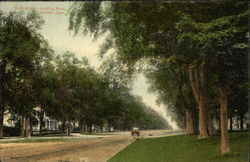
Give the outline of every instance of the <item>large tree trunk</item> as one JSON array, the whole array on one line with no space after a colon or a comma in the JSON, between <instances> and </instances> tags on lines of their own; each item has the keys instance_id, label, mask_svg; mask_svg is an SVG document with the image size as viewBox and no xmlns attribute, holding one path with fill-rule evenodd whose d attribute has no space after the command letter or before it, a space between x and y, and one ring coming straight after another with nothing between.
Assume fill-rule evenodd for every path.
<instances>
[{"instance_id":1,"label":"large tree trunk","mask_svg":"<svg viewBox=\"0 0 250 162\"><path fill-rule=\"evenodd\" d=\"M219 131L221 127L221 123L220 116L218 117L219 119L218 120L219 122L218 125L219 123L218 127Z\"/></svg>"},{"instance_id":2,"label":"large tree trunk","mask_svg":"<svg viewBox=\"0 0 250 162\"><path fill-rule=\"evenodd\" d=\"M30 131L30 120L28 116L26 115L24 115L21 120L21 137L30 137L31 133L30 135L31 132Z\"/></svg>"},{"instance_id":3,"label":"large tree trunk","mask_svg":"<svg viewBox=\"0 0 250 162\"><path fill-rule=\"evenodd\" d=\"M236 121L237 121L237 129L240 130L240 119L238 117Z\"/></svg>"},{"instance_id":4,"label":"large tree trunk","mask_svg":"<svg viewBox=\"0 0 250 162\"><path fill-rule=\"evenodd\" d=\"M227 101L227 95L226 88L227 87L223 86L221 87L220 88L220 113L221 129L221 152L222 154L226 153L230 151L229 143L228 126L228 118Z\"/></svg>"},{"instance_id":5,"label":"large tree trunk","mask_svg":"<svg viewBox=\"0 0 250 162\"><path fill-rule=\"evenodd\" d=\"M87 134L88 130L88 125L86 123L85 127L85 131Z\"/></svg>"},{"instance_id":6,"label":"large tree trunk","mask_svg":"<svg viewBox=\"0 0 250 162\"><path fill-rule=\"evenodd\" d=\"M85 130L84 128L85 128L84 124L81 124L80 127L80 134L82 134L86 131Z\"/></svg>"},{"instance_id":7,"label":"large tree trunk","mask_svg":"<svg viewBox=\"0 0 250 162\"><path fill-rule=\"evenodd\" d=\"M191 68L190 67L189 73L189 77L194 95L199 107L199 137L197 138L204 138L208 137L208 129L206 109L207 106L205 105L209 102L206 101L206 97L204 91L204 84L202 83L205 78L203 77L206 77L202 74L197 74L199 73L197 69Z\"/></svg>"},{"instance_id":8,"label":"large tree trunk","mask_svg":"<svg viewBox=\"0 0 250 162\"><path fill-rule=\"evenodd\" d=\"M66 133L65 132L65 119L63 119L62 124L62 129L61 127L62 131L62 134Z\"/></svg>"},{"instance_id":9,"label":"large tree trunk","mask_svg":"<svg viewBox=\"0 0 250 162\"><path fill-rule=\"evenodd\" d=\"M79 123L80 134L83 134L83 123L81 119Z\"/></svg>"},{"instance_id":10,"label":"large tree trunk","mask_svg":"<svg viewBox=\"0 0 250 162\"><path fill-rule=\"evenodd\" d=\"M207 125L208 127L206 116L205 104L204 99L202 99L200 100L199 109L199 137L200 139L208 137L208 130Z\"/></svg>"},{"instance_id":11,"label":"large tree trunk","mask_svg":"<svg viewBox=\"0 0 250 162\"><path fill-rule=\"evenodd\" d=\"M71 121L69 119L67 127L67 135L70 136L71 134Z\"/></svg>"},{"instance_id":12,"label":"large tree trunk","mask_svg":"<svg viewBox=\"0 0 250 162\"><path fill-rule=\"evenodd\" d=\"M186 114L186 133L189 134L196 134L197 132L197 126L195 120L195 113L193 108L189 108L191 109L187 109Z\"/></svg>"},{"instance_id":13,"label":"large tree trunk","mask_svg":"<svg viewBox=\"0 0 250 162\"><path fill-rule=\"evenodd\" d=\"M187 122L186 117L187 119L186 114L186 113L182 115L183 124L182 125L183 130L185 130L186 132L187 128Z\"/></svg>"},{"instance_id":14,"label":"large tree trunk","mask_svg":"<svg viewBox=\"0 0 250 162\"><path fill-rule=\"evenodd\" d=\"M83 134L84 130L83 132L83 116L81 112L79 124L80 134Z\"/></svg>"},{"instance_id":15,"label":"large tree trunk","mask_svg":"<svg viewBox=\"0 0 250 162\"><path fill-rule=\"evenodd\" d=\"M103 125L100 125L100 131L103 132Z\"/></svg>"},{"instance_id":16,"label":"large tree trunk","mask_svg":"<svg viewBox=\"0 0 250 162\"><path fill-rule=\"evenodd\" d=\"M209 79L208 73L207 60L205 60L203 65L202 74L203 78L202 76L203 82L202 80L203 84L202 82L203 86L203 89L200 91L205 91L203 92L204 96L205 106L206 115L207 125L208 123L207 127L208 135L212 136L213 134L214 136L214 126L211 114L211 111L209 99L209 82L208 77Z\"/></svg>"},{"instance_id":17,"label":"large tree trunk","mask_svg":"<svg viewBox=\"0 0 250 162\"><path fill-rule=\"evenodd\" d=\"M208 129L208 132L209 136L215 135L214 134L214 127L213 120L211 114L209 103L205 104L207 105L207 109L205 110L207 110L206 115L207 113L207 121L208 127L207 125Z\"/></svg>"},{"instance_id":18,"label":"large tree trunk","mask_svg":"<svg viewBox=\"0 0 250 162\"><path fill-rule=\"evenodd\" d=\"M32 121L30 117L30 136L34 135L33 134L33 130Z\"/></svg>"},{"instance_id":19,"label":"large tree trunk","mask_svg":"<svg viewBox=\"0 0 250 162\"><path fill-rule=\"evenodd\" d=\"M30 118L27 116L25 116L25 121L26 119L25 126L25 137L30 137Z\"/></svg>"},{"instance_id":20,"label":"large tree trunk","mask_svg":"<svg viewBox=\"0 0 250 162\"><path fill-rule=\"evenodd\" d=\"M25 137L25 121L26 123L25 118L23 115L21 118L21 137Z\"/></svg>"},{"instance_id":21,"label":"large tree trunk","mask_svg":"<svg viewBox=\"0 0 250 162\"><path fill-rule=\"evenodd\" d=\"M3 128L4 114L4 108L5 107L1 106L0 111L0 139L4 138L3 137Z\"/></svg>"},{"instance_id":22,"label":"large tree trunk","mask_svg":"<svg viewBox=\"0 0 250 162\"><path fill-rule=\"evenodd\" d=\"M3 133L5 132L3 132L4 118L5 107L4 98L5 94L6 90L5 92L6 78L7 78L6 75L6 71L7 61L6 59L2 59L1 61L0 76L0 139L2 139L4 135Z\"/></svg>"},{"instance_id":23,"label":"large tree trunk","mask_svg":"<svg viewBox=\"0 0 250 162\"><path fill-rule=\"evenodd\" d=\"M233 122L232 115L230 115L229 119L230 125L229 123L230 127L230 131L233 131Z\"/></svg>"},{"instance_id":24,"label":"large tree trunk","mask_svg":"<svg viewBox=\"0 0 250 162\"><path fill-rule=\"evenodd\" d=\"M242 116L240 116L240 130L243 130L244 128L244 117Z\"/></svg>"},{"instance_id":25,"label":"large tree trunk","mask_svg":"<svg viewBox=\"0 0 250 162\"><path fill-rule=\"evenodd\" d=\"M40 108L39 117L39 124L40 122L39 129L39 135L42 136L43 120L44 118L44 112L42 108Z\"/></svg>"},{"instance_id":26,"label":"large tree trunk","mask_svg":"<svg viewBox=\"0 0 250 162\"><path fill-rule=\"evenodd\" d=\"M92 134L92 124L88 124L89 132L89 134Z\"/></svg>"},{"instance_id":27,"label":"large tree trunk","mask_svg":"<svg viewBox=\"0 0 250 162\"><path fill-rule=\"evenodd\" d=\"M111 132L111 125L112 124L108 123L108 132Z\"/></svg>"}]
</instances>

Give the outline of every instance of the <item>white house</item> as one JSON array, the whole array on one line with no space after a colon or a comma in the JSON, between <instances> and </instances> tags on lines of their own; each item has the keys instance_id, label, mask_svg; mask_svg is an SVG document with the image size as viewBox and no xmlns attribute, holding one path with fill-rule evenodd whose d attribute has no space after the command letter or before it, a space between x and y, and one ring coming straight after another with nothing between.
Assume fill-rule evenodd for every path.
<instances>
[{"instance_id":1,"label":"white house","mask_svg":"<svg viewBox=\"0 0 250 162\"><path fill-rule=\"evenodd\" d=\"M45 111L44 113L43 120L44 123L43 126L44 124L43 129L44 129L52 131L59 130L59 122L57 120L53 119L46 115ZM37 121L33 127L33 131L39 131L40 125L41 124L38 116L36 116Z\"/></svg>"},{"instance_id":2,"label":"white house","mask_svg":"<svg viewBox=\"0 0 250 162\"><path fill-rule=\"evenodd\" d=\"M45 111L44 113L43 120L44 124L43 125L43 129L46 129L52 131L59 130L59 122L57 120L53 119L46 115ZM10 120L11 117L9 113L6 113L4 116L4 125L10 127L14 127L16 123L16 121L12 120ZM40 125L41 124L39 118L39 116L37 115L35 116L36 122L33 122L32 125L33 131L39 131ZM35 108L36 110L40 108L37 108L39 107Z\"/></svg>"}]
</instances>

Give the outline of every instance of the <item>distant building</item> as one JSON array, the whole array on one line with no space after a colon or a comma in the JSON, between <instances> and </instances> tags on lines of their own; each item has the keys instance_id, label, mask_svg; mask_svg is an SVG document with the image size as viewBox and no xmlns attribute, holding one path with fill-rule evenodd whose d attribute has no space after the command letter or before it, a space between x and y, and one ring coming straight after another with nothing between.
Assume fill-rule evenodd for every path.
<instances>
[{"instance_id":1,"label":"distant building","mask_svg":"<svg viewBox=\"0 0 250 162\"><path fill-rule=\"evenodd\" d=\"M43 125L43 129L49 130L50 131L54 131L59 130L59 122L57 120L53 119L48 116L47 117L45 111L43 115L43 123L40 123L39 117L37 116L36 115L37 123L36 121L34 126L33 124L33 131L39 131L40 125L41 124Z\"/></svg>"},{"instance_id":2,"label":"distant building","mask_svg":"<svg viewBox=\"0 0 250 162\"><path fill-rule=\"evenodd\" d=\"M36 120L32 122L32 127L33 131L39 131L40 125L41 124L44 126L42 128L50 131L54 131L59 130L59 122L57 120L53 119L46 115L45 111L43 115L43 123L41 123L40 124L39 115L36 115L34 120ZM17 122L18 121L13 120L10 120L11 117L9 113L8 113L4 115L4 126L12 127L16 127L15 126ZM37 109L36 107L35 109Z\"/></svg>"},{"instance_id":3,"label":"distant building","mask_svg":"<svg viewBox=\"0 0 250 162\"><path fill-rule=\"evenodd\" d=\"M92 128L91 126L92 130L92 131L97 132L107 132L108 131L113 132L114 130L115 129L111 126L109 131L109 128L107 123L105 123L102 127L98 125L92 124Z\"/></svg>"}]
</instances>

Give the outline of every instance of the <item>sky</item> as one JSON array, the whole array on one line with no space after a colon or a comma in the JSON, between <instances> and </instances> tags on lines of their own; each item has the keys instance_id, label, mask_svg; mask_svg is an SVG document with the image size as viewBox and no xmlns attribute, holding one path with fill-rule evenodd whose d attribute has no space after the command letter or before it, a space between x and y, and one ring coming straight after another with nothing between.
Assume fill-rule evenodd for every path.
<instances>
[{"instance_id":1,"label":"sky","mask_svg":"<svg viewBox=\"0 0 250 162\"><path fill-rule=\"evenodd\" d=\"M84 35L80 34L76 35L68 31L69 19L67 13L68 9L72 4L72 2L0 2L0 9L5 12L14 11L18 11L22 10L26 12L35 9L42 15L45 22L40 32L49 43L56 53L61 54L67 51L75 53L77 57L81 58L83 56L87 57L91 66L93 66L96 70L101 65L102 61L97 55L98 50L105 38L104 36L95 41L89 36ZM168 114L164 105L157 105L155 101L157 98L156 94L147 92L149 86L146 82L146 78L142 75L139 75L137 79L134 82L132 90L133 94L141 96L145 104L149 106L165 118L168 122L174 129L178 129L176 122L172 121Z\"/></svg>"}]
</instances>

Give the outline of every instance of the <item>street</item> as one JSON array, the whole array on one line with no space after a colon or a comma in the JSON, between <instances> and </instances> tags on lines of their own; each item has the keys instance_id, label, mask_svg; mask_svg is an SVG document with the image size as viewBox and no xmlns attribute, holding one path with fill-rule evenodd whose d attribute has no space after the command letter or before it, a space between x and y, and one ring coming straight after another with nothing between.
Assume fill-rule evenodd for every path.
<instances>
[{"instance_id":1,"label":"street","mask_svg":"<svg viewBox=\"0 0 250 162\"><path fill-rule=\"evenodd\" d=\"M106 161L117 153L124 148L133 142L136 138L131 136L129 131L124 132L116 132L111 135L99 136L91 135L87 135L73 134L73 137L63 137L66 138L90 138L88 139L79 141L63 142L53 142L31 143L2 143L0 148L1 152L1 160L5 162L19 162L36 161L43 162L47 161L52 162L102 162ZM157 130L151 131L142 131L142 136L138 138L150 138L183 134L179 131Z\"/></svg>"}]
</instances>

